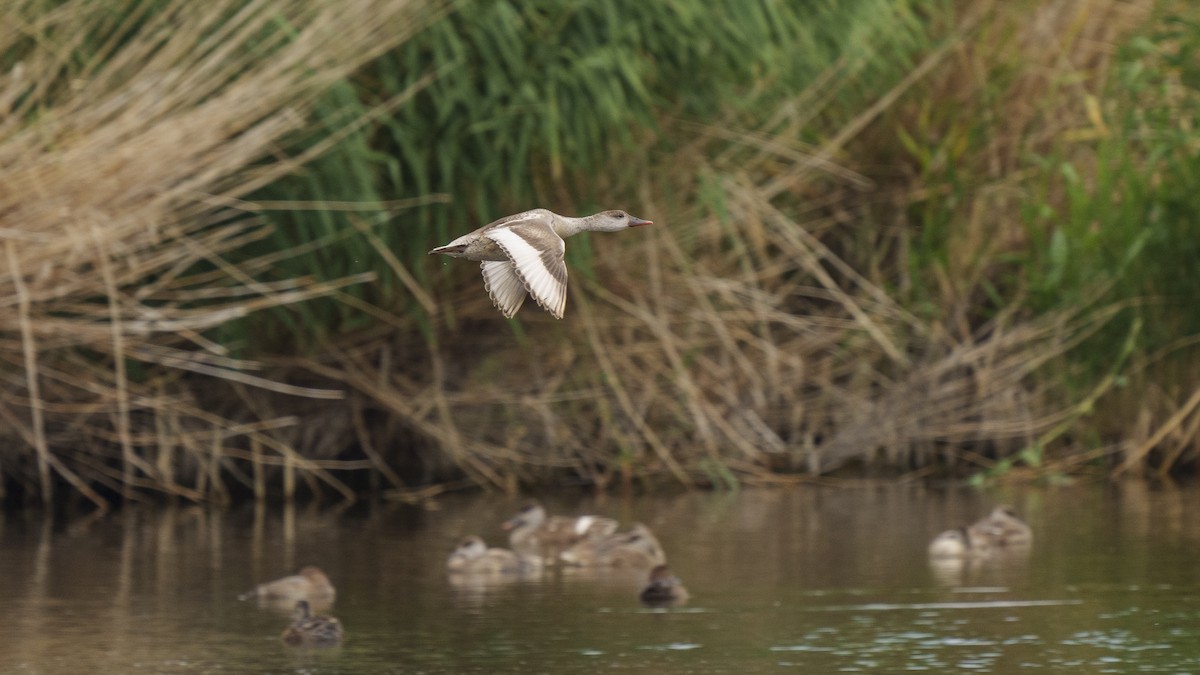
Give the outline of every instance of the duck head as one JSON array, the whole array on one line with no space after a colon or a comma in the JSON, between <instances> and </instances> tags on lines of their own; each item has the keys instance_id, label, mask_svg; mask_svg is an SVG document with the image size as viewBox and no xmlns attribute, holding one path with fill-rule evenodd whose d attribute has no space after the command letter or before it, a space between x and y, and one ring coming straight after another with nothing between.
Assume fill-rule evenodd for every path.
<instances>
[{"instance_id":1,"label":"duck head","mask_svg":"<svg viewBox=\"0 0 1200 675\"><path fill-rule=\"evenodd\" d=\"M296 621L299 621L310 618L311 614L311 608L310 603L306 600L298 600L293 611L293 615Z\"/></svg>"},{"instance_id":2,"label":"duck head","mask_svg":"<svg viewBox=\"0 0 1200 675\"><path fill-rule=\"evenodd\" d=\"M653 221L638 218L629 214L622 210L610 210L595 214L589 218L592 222L590 229L609 232L653 224Z\"/></svg>"},{"instance_id":3,"label":"duck head","mask_svg":"<svg viewBox=\"0 0 1200 675\"><path fill-rule=\"evenodd\" d=\"M546 519L546 514L545 510L539 503L531 501L524 506L511 518L502 525L503 530L511 530L529 527L539 527Z\"/></svg>"},{"instance_id":4,"label":"duck head","mask_svg":"<svg viewBox=\"0 0 1200 675\"><path fill-rule=\"evenodd\" d=\"M461 558L469 560L481 557L487 552L487 544L479 536L470 536L463 539L462 541L452 554L453 558Z\"/></svg>"}]
</instances>

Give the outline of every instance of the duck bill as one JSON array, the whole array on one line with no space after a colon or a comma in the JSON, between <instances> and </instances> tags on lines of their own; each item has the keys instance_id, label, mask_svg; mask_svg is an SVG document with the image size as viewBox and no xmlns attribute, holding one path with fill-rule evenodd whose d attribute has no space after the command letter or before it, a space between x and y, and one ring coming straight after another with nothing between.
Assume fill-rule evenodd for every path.
<instances>
[{"instance_id":1,"label":"duck bill","mask_svg":"<svg viewBox=\"0 0 1200 675\"><path fill-rule=\"evenodd\" d=\"M652 225L653 221L641 219L636 217L630 216L630 223L629 227L637 227L641 226Z\"/></svg>"}]
</instances>

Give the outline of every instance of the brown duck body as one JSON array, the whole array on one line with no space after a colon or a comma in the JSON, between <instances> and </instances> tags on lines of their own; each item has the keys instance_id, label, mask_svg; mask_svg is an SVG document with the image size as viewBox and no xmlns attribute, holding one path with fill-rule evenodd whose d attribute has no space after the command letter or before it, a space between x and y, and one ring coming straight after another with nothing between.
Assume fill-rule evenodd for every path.
<instances>
[{"instance_id":1,"label":"brown duck body","mask_svg":"<svg viewBox=\"0 0 1200 675\"><path fill-rule=\"evenodd\" d=\"M557 562L562 552L585 540L603 538L615 532L618 526L617 520L600 516L588 515L574 517L560 516L548 516L543 506L534 500L521 508L514 516L504 523L503 527L510 532L510 545L517 554L529 558L540 558L549 565Z\"/></svg>"},{"instance_id":2,"label":"brown duck body","mask_svg":"<svg viewBox=\"0 0 1200 675\"><path fill-rule=\"evenodd\" d=\"M517 575L536 570L540 565L540 560L536 559L522 558L512 551L499 548L489 548L479 536L468 536L460 544L449 556L446 563L447 571L453 574L510 575Z\"/></svg>"},{"instance_id":3,"label":"brown duck body","mask_svg":"<svg viewBox=\"0 0 1200 675\"><path fill-rule=\"evenodd\" d=\"M344 639L344 630L339 620L330 616L312 615L308 601L300 600L296 606L296 616L294 622L282 633L281 638L288 645L300 647L330 647L340 645Z\"/></svg>"},{"instance_id":4,"label":"brown duck body","mask_svg":"<svg viewBox=\"0 0 1200 675\"><path fill-rule=\"evenodd\" d=\"M254 589L238 597L243 600L254 598L269 601L283 601L289 604L301 600L306 600L315 604L331 604L336 595L336 590L325 573L319 567L308 566L301 569L297 574L260 584Z\"/></svg>"},{"instance_id":5,"label":"brown duck body","mask_svg":"<svg viewBox=\"0 0 1200 675\"><path fill-rule=\"evenodd\" d=\"M650 572L648 584L643 589L639 595L641 602L652 607L663 607L683 605L687 602L690 596L687 590L679 579L674 575L666 565L657 565Z\"/></svg>"},{"instance_id":6,"label":"brown duck body","mask_svg":"<svg viewBox=\"0 0 1200 675\"><path fill-rule=\"evenodd\" d=\"M1010 506L996 506L989 515L973 523L968 529L973 540L982 541L993 547L1020 546L1027 546L1031 544L1033 538L1031 528L1018 517Z\"/></svg>"},{"instance_id":7,"label":"brown duck body","mask_svg":"<svg viewBox=\"0 0 1200 675\"><path fill-rule=\"evenodd\" d=\"M616 568L649 569L666 564L666 556L659 542L651 530L641 523L636 523L629 531L613 533L604 537L589 538L582 541L563 552L560 557L564 563L584 567L607 567Z\"/></svg>"},{"instance_id":8,"label":"brown duck body","mask_svg":"<svg viewBox=\"0 0 1200 675\"><path fill-rule=\"evenodd\" d=\"M997 506L990 514L967 526L945 531L934 538L929 547L930 556L936 558L975 558L996 554L1008 550L1014 550L1019 553L1028 549L1032 542L1032 532L1028 525L1019 519L1009 506Z\"/></svg>"}]
</instances>

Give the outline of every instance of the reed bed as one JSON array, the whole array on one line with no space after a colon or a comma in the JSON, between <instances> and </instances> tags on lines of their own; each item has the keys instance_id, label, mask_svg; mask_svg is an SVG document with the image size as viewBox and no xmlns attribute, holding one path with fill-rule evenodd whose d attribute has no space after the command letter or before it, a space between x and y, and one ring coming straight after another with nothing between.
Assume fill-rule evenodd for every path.
<instances>
[{"instance_id":1,"label":"reed bed","mask_svg":"<svg viewBox=\"0 0 1200 675\"><path fill-rule=\"evenodd\" d=\"M1112 46L1143 29L1160 4L1086 0L927 6L897 0L820 4L715 2L706 12L663 3L489 2L484 13L435 2L265 0L134 4L118 21L98 2L71 0L53 11L25 0L0 9L0 63L11 74L0 88L0 189L2 357L11 364L0 398L9 449L0 455L0 484L27 496L80 495L100 505L161 493L194 501L307 494L352 501L366 488L417 501L462 484L509 490L540 483L784 484L851 470L876 475L973 475L984 478L1120 466L1137 470L1167 441L1165 467L1188 460L1200 411L1194 400L1146 422L1134 439L1093 432L1088 419L1156 360L1143 290L1096 274L1112 261L1085 255L1090 192L1061 179L1072 171L1103 178L1113 152L1102 126L1120 112L1112 72L1171 52L1126 56ZM490 307L474 265L431 260L424 252L454 234L532 204L575 213L620 206L660 224L618 237L571 240L568 318L558 323L531 307L507 323ZM1126 173L1136 174L1153 153L1124 144Z\"/></svg>"},{"instance_id":2,"label":"reed bed","mask_svg":"<svg viewBox=\"0 0 1200 675\"><path fill-rule=\"evenodd\" d=\"M38 490L47 503L60 480L104 509L113 493L127 498L158 491L193 499L222 496L228 448L237 439L259 440L272 460L306 466L313 462L262 436L264 431L297 423L293 415L273 413L249 421L215 413L204 404L205 392L237 385L320 399L340 399L341 392L286 384L255 373L256 365L209 337L215 327L266 308L293 305L374 279L370 271L327 280L306 276L270 277L269 271L292 250L231 262L230 255L270 235L270 224L241 206L244 198L322 151L321 144L284 156L280 142L312 124L309 114L321 95L360 65L415 31L431 4L364 0L325 5L291 1L141 2L113 12L110 3L77 0L49 5L36 0L19 0L0 8L0 54L6 75L0 82L0 214L5 253L0 264L0 296L6 376L0 405L5 450L0 457L0 470L10 482L23 480L35 462ZM339 484L321 470L310 472Z\"/></svg>"},{"instance_id":3,"label":"reed bed","mask_svg":"<svg viewBox=\"0 0 1200 675\"><path fill-rule=\"evenodd\" d=\"M1120 3L1062 3L1029 16L1028 8L976 2L914 66L850 119L837 119L841 83L861 74L841 63L746 128L739 110L710 125L676 118L667 133L685 134L690 143L673 151L665 165L688 167L683 172L634 172L643 183L635 195L663 226L648 234L582 243L589 255L573 278L569 320L558 326L528 311L510 336L499 330L472 268L463 272L467 287L439 300L447 318L434 334L381 346L371 337L313 367L358 392L382 415L441 451L420 461L464 473L475 483L507 489L567 476L602 485L638 477L710 485L804 481L852 465L883 474L958 471L986 478L1059 467L1049 449L1078 448L1072 440L1129 363L1140 328L1127 324L1103 371L1074 381L1063 355L1109 330L1127 305L1109 303L1095 286L1090 297L1031 313L1025 289L1004 294L1013 238L1024 236L1019 194L1036 188L1020 155L1032 148L1050 152L1036 119L1074 110L1063 127L1088 119L1060 87L1100 86L1113 31L1133 30L1149 13ZM849 157L868 154L884 120L908 122L903 106L918 94L962 85L953 78L997 67L979 43L1038 63L1005 85L1027 93L1012 99L1027 117L1004 117L992 108L983 120L1016 126L975 165L957 165L985 175L960 193L919 156L896 160L916 176L873 178ZM941 197L958 198L959 213L921 224L946 228L923 243L906 222ZM1026 96L1047 96L1065 109L1025 111ZM1036 49L1045 34L1071 35L1072 41ZM976 80L981 98L997 85Z\"/></svg>"}]
</instances>

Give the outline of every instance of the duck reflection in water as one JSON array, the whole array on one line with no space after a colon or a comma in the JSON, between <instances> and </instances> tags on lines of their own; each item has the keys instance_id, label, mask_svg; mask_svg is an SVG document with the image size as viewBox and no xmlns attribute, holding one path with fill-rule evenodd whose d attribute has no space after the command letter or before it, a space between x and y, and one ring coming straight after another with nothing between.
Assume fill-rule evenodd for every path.
<instances>
[{"instance_id":1,"label":"duck reflection in water","mask_svg":"<svg viewBox=\"0 0 1200 675\"><path fill-rule=\"evenodd\" d=\"M292 625L283 632L281 638L288 645L298 647L331 647L340 645L344 639L344 631L339 620L332 617L312 614L309 601L301 600L296 602L295 611L295 618Z\"/></svg>"},{"instance_id":2,"label":"duck reflection in water","mask_svg":"<svg viewBox=\"0 0 1200 675\"><path fill-rule=\"evenodd\" d=\"M639 595L640 602L650 607L671 607L686 604L690 596L687 590L678 577L676 577L666 565L657 565L651 570L648 583Z\"/></svg>"}]
</instances>

